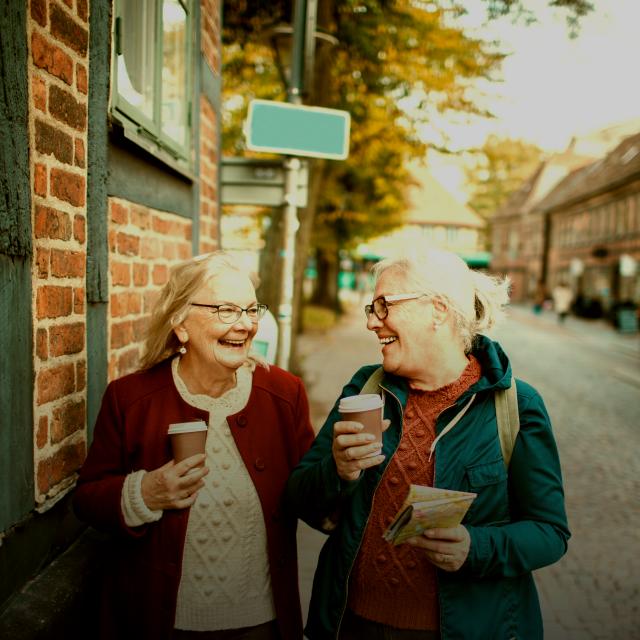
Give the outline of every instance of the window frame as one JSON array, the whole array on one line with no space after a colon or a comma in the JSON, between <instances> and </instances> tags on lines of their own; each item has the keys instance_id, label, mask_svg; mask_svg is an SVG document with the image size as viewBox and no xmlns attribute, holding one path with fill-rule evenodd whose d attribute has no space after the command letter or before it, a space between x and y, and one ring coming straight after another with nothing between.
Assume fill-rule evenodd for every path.
<instances>
[{"instance_id":1,"label":"window frame","mask_svg":"<svg viewBox=\"0 0 640 640\"><path fill-rule=\"evenodd\" d=\"M194 25L195 15L193 0L177 0L186 13L185 36L185 94L183 103L185 107L185 140L182 146L162 130L162 77L164 45L163 34L163 10L164 0L152 0L156 7L153 50L154 54L153 81L153 115L151 119L138 108L133 105L118 91L117 57L121 55L121 43L123 24L123 5L126 0L114 0L111 51L111 81L109 105L110 120L120 126L125 137L182 174L191 177L194 163L192 148L194 137L192 112L194 107L193 89L195 85Z\"/></svg>"}]
</instances>

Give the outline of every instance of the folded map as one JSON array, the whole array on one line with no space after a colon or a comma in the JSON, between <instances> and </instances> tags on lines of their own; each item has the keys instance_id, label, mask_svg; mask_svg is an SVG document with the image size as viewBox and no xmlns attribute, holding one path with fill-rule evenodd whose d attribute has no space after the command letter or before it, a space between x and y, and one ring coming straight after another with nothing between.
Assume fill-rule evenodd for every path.
<instances>
[{"instance_id":1,"label":"folded map","mask_svg":"<svg viewBox=\"0 0 640 640\"><path fill-rule=\"evenodd\" d=\"M452 490L416 485L411 485L406 499L390 525L383 535L384 539L395 545L401 544L410 538L419 535L429 528L448 528L456 526L460 523L477 494Z\"/></svg>"}]
</instances>

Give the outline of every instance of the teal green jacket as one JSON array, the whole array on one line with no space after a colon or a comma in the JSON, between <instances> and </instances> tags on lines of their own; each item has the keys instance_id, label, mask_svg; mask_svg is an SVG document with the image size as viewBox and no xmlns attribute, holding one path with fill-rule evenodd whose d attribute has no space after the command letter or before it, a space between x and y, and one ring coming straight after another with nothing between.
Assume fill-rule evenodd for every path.
<instances>
[{"instance_id":1,"label":"teal green jacket","mask_svg":"<svg viewBox=\"0 0 640 640\"><path fill-rule=\"evenodd\" d=\"M463 522L470 534L471 544L467 562L456 572L438 571L441 639L542 639L542 619L532 571L556 562L566 551L569 536L559 460L549 418L540 395L530 385L517 380L520 427L508 473L502 459L498 436L493 391L510 386L511 371L508 359L498 344L481 335L473 352L482 367L481 379L436 418L436 434L454 417L474 392L476 399L458 424L438 442L435 451L435 486L478 493ZM330 534L320 553L305 634L312 640L336 639L346 606L349 578L367 524L374 494L389 460L395 453L402 435L403 413L409 391L406 380L386 373L381 384L385 397L384 416L392 421L383 438L384 463L365 471L356 482L341 482L331 452L333 424L338 420L337 401L313 445L290 476L286 493L287 506L308 524ZM362 367L344 388L341 397L357 394L378 365Z\"/></svg>"}]
</instances>

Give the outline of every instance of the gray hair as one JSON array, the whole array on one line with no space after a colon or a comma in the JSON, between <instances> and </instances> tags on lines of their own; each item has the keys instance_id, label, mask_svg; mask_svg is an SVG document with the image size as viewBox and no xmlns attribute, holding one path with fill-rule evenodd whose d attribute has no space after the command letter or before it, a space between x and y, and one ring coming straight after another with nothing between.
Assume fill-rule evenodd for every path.
<instances>
[{"instance_id":1,"label":"gray hair","mask_svg":"<svg viewBox=\"0 0 640 640\"><path fill-rule=\"evenodd\" d=\"M478 334L491 328L500 322L504 316L504 310L509 301L510 282L508 278L493 277L471 269L467 265L459 256L451 252L434 248L427 248L416 253L383 260L373 266L372 271L377 281L385 271L394 270L403 276L412 292L426 293L431 297L441 299L453 313L456 330L463 342L466 353L472 349L473 340Z\"/></svg>"},{"instance_id":2,"label":"gray hair","mask_svg":"<svg viewBox=\"0 0 640 640\"><path fill-rule=\"evenodd\" d=\"M164 285L152 310L146 336L143 355L141 359L141 368L146 369L151 367L177 352L181 345L173 329L185 319L189 311L191 303L196 295L209 279L231 271L244 274L249 278L255 289L259 286L259 279L256 273L248 269L232 254L222 251L216 251L191 258L176 265L171 269L168 281ZM251 358L264 365L261 358L255 358Z\"/></svg>"}]
</instances>

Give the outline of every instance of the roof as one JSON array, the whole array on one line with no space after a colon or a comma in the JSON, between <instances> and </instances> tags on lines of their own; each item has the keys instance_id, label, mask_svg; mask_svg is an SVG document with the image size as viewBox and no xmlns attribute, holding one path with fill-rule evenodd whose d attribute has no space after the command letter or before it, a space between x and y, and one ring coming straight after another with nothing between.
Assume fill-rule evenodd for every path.
<instances>
[{"instance_id":1,"label":"roof","mask_svg":"<svg viewBox=\"0 0 640 640\"><path fill-rule=\"evenodd\" d=\"M540 163L531 175L518 190L514 192L503 206L496 212L495 217L505 217L523 214L533 210L540 201L562 180L572 171L593 161L593 157L576 154L570 151L554 154Z\"/></svg>"},{"instance_id":2,"label":"roof","mask_svg":"<svg viewBox=\"0 0 640 640\"><path fill-rule=\"evenodd\" d=\"M485 226L485 221L467 205L457 200L442 184L438 182L424 165L418 164L412 164L409 169L414 182L408 189L408 196L409 206L406 212L405 224L430 225L442 225L481 228Z\"/></svg>"},{"instance_id":3,"label":"roof","mask_svg":"<svg viewBox=\"0 0 640 640\"><path fill-rule=\"evenodd\" d=\"M625 139L608 155L601 159L571 173L563 180L538 204L537 209L542 210L548 210L575 200L585 199L597 193L634 178L640 178L640 132Z\"/></svg>"}]
</instances>

